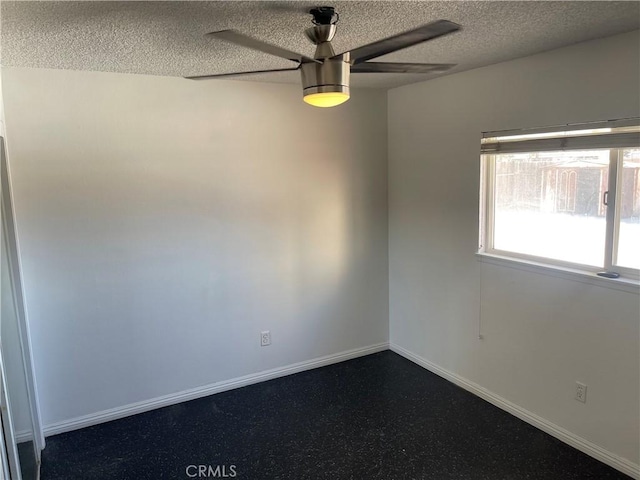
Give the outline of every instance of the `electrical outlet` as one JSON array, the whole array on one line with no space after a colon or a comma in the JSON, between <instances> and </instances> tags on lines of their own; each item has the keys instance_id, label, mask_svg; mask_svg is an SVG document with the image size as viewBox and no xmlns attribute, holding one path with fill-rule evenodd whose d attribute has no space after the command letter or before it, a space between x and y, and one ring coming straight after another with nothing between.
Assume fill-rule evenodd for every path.
<instances>
[{"instance_id":1,"label":"electrical outlet","mask_svg":"<svg viewBox=\"0 0 640 480\"><path fill-rule=\"evenodd\" d=\"M270 331L262 331L261 334L261 340L260 342L261 346L269 346L271 343L271 336Z\"/></svg>"},{"instance_id":2,"label":"electrical outlet","mask_svg":"<svg viewBox=\"0 0 640 480\"><path fill-rule=\"evenodd\" d=\"M579 382L576 382L576 388L575 399L583 403L586 403L587 385L583 384Z\"/></svg>"}]
</instances>

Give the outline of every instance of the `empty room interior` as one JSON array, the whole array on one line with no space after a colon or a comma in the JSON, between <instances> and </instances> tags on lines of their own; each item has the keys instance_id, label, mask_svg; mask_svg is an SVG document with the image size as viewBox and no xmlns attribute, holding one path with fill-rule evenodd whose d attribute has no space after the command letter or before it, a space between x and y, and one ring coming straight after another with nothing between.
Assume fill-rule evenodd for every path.
<instances>
[{"instance_id":1,"label":"empty room interior","mask_svg":"<svg viewBox=\"0 0 640 480\"><path fill-rule=\"evenodd\" d=\"M640 479L640 1L259 1L1 1L0 6L0 133L2 220L0 480L303 479Z\"/></svg>"}]
</instances>

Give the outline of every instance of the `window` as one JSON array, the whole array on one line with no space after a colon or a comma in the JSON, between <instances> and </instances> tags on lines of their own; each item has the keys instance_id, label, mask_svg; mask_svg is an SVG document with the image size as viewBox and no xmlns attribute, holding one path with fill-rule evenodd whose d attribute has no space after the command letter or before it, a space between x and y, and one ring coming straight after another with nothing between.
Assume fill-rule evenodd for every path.
<instances>
[{"instance_id":1,"label":"window","mask_svg":"<svg viewBox=\"0 0 640 480\"><path fill-rule=\"evenodd\" d=\"M481 142L482 162L482 183L480 252L550 264L637 278L640 270L640 122L637 118L581 126L561 127L524 131L494 132L485 133Z\"/></svg>"}]
</instances>

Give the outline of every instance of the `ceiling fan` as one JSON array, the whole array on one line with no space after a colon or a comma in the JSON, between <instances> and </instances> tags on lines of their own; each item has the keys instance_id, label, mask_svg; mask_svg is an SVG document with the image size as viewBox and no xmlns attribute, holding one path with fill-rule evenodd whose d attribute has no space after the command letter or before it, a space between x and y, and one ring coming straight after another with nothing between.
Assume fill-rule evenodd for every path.
<instances>
[{"instance_id":1,"label":"ceiling fan","mask_svg":"<svg viewBox=\"0 0 640 480\"><path fill-rule=\"evenodd\" d=\"M339 17L333 7L324 6L311 9L309 13L313 16L313 26L305 30L305 34L312 43L316 45L316 51L313 58L255 39L233 30L225 30L206 34L206 36L223 40L299 63L296 67L291 68L185 77L194 80L211 79L260 73L300 70L303 89L303 98L306 103L320 107L331 107L346 102L350 96L349 85L350 73L439 73L451 68L456 64L437 64L370 62L369 60L457 31L461 28L458 24L445 20L438 20L409 31L368 44L340 54L336 55L331 44Z\"/></svg>"}]
</instances>

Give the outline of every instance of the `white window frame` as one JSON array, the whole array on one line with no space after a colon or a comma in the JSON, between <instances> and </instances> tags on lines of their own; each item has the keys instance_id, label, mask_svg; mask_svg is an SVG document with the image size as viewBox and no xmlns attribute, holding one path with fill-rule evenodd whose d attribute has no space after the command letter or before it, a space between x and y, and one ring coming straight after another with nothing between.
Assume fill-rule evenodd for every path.
<instances>
[{"instance_id":1,"label":"white window frame","mask_svg":"<svg viewBox=\"0 0 640 480\"><path fill-rule=\"evenodd\" d=\"M495 171L496 157L500 152L493 153L481 152L480 193L479 254L492 256L504 260L514 260L534 265L595 275L600 272L612 272L618 274L622 280L628 279L636 283L640 280L640 270L614 264L613 260L617 255L620 220L620 212L617 207L621 201L621 193L616 187L622 183L623 163L621 151L626 148L636 148L640 145L631 144L627 146L616 145L606 149L610 151L609 164L609 178L606 213L606 232L603 268L517 252L495 249L494 243ZM506 138L513 135L527 135L552 132L570 132L586 128L593 129L593 123L580 125L568 125L520 131L496 132L483 133L483 138L489 138L489 142L496 140L495 137ZM620 125L640 125L639 119L629 119L624 121L608 122L597 122L595 128ZM551 147L546 152L561 149ZM585 150L602 149L585 147ZM546 151L540 149L532 151Z\"/></svg>"}]
</instances>

